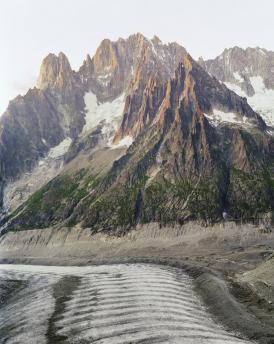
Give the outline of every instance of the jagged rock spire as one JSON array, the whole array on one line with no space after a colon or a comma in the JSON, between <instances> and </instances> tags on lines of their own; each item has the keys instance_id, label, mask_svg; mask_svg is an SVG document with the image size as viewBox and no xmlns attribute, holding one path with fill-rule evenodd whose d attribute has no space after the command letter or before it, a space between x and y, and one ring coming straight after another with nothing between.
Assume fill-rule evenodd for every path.
<instances>
[{"instance_id":1,"label":"jagged rock spire","mask_svg":"<svg viewBox=\"0 0 274 344\"><path fill-rule=\"evenodd\" d=\"M71 84L72 78L73 73L68 59L64 53L60 52L57 56L51 53L43 60L40 70L40 74L38 79L37 86L42 89L46 89L46 88L55 86L59 87L63 87Z\"/></svg>"}]
</instances>

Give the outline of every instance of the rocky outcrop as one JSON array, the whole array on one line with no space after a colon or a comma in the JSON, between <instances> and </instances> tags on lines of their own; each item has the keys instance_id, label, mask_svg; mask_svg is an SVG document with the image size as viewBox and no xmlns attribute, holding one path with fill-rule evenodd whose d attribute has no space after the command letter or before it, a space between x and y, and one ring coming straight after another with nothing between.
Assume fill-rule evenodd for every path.
<instances>
[{"instance_id":1,"label":"rocky outcrop","mask_svg":"<svg viewBox=\"0 0 274 344\"><path fill-rule=\"evenodd\" d=\"M43 91L38 89L32 89L24 97L18 96L15 100L11 101L6 112L1 117L0 121L1 125L0 142L1 177L14 178L22 171L30 171L37 160L43 156L47 152L49 148L54 146L64 139L66 134L61 126L62 114L57 111L53 104L53 100Z\"/></svg>"},{"instance_id":2,"label":"rocky outcrop","mask_svg":"<svg viewBox=\"0 0 274 344\"><path fill-rule=\"evenodd\" d=\"M64 54L60 53L58 57L52 54L45 58L42 64L38 85L39 88L30 89L25 96L19 96L11 101L6 111L1 117L0 121L1 125L1 150L0 154L1 164L1 176L10 179L16 178L23 171L30 171L37 161L52 147L56 146L66 137L76 137L81 130L84 124L84 109L83 92L77 84L76 79Z\"/></svg>"},{"instance_id":3,"label":"rocky outcrop","mask_svg":"<svg viewBox=\"0 0 274 344\"><path fill-rule=\"evenodd\" d=\"M81 131L84 125L85 105L83 97L84 93L83 89L77 84L77 80L73 74L68 61L64 54L57 56L51 54L43 61L38 84L40 88L30 89L25 96L19 96L10 102L6 112L1 116L0 121L1 130L0 135L0 165L1 187L3 189L6 183L10 183L16 180L25 173L31 173L41 159L47 155L51 148L55 147L61 143L65 138L76 138ZM2 193L1 201L2 203L4 195Z\"/></svg>"},{"instance_id":4,"label":"rocky outcrop","mask_svg":"<svg viewBox=\"0 0 274 344\"><path fill-rule=\"evenodd\" d=\"M54 88L71 88L74 82L74 78L72 69L68 60L64 53L60 52L58 56L53 54L49 54L43 61L40 69L40 73L37 84L37 87L41 89Z\"/></svg>"},{"instance_id":5,"label":"rocky outcrop","mask_svg":"<svg viewBox=\"0 0 274 344\"><path fill-rule=\"evenodd\" d=\"M151 78L148 81L141 96L141 102L138 98L139 92L130 94L127 98L122 122L121 126L115 136L115 140L120 139L128 135L137 137L141 130L145 127L151 124L157 114L161 117L170 104L171 99L178 104L180 100L184 99L188 103L192 101L193 106L199 106L201 112L208 115L213 118L214 110L219 110L225 113L232 113L242 121L246 117L254 125L265 129L265 125L260 116L254 112L244 99L239 97L229 90L226 86L221 84L207 73L188 55L185 55L183 63L179 63L179 67L176 71L176 81L168 81L165 87L159 80ZM183 94L173 94L176 86ZM192 99L195 95L195 100Z\"/></svg>"}]
</instances>

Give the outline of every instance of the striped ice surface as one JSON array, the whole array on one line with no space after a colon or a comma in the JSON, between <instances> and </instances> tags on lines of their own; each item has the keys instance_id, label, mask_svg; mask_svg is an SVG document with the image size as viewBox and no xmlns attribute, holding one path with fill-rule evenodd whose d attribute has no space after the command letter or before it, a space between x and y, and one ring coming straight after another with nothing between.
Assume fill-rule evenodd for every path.
<instances>
[{"instance_id":1,"label":"striped ice surface","mask_svg":"<svg viewBox=\"0 0 274 344\"><path fill-rule=\"evenodd\" d=\"M183 343L187 344L196 343L217 344L221 343L232 344L248 342L225 330L213 320L193 290L192 278L179 269L147 264L119 264L83 267L57 267L13 265L0 265L0 279L18 279L27 281L27 286L14 295L9 302L0 308L0 335L5 332L5 337L0 338L0 343L53 343L47 336L48 322L55 309L56 303L53 293L53 287L63 276L78 276L81 282L65 303L64 309L55 320L56 335L66 339L64 343L130 344L137 343L148 344L157 343ZM6 327L10 331L3 331Z\"/></svg>"}]
</instances>

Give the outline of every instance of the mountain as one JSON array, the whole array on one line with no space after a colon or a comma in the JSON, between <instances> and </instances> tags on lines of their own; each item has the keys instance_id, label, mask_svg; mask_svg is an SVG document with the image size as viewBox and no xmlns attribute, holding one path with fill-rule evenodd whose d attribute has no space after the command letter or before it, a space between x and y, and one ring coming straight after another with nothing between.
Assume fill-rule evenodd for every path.
<instances>
[{"instance_id":1,"label":"mountain","mask_svg":"<svg viewBox=\"0 0 274 344\"><path fill-rule=\"evenodd\" d=\"M25 96L19 96L10 102L6 112L1 116L0 121L1 130L0 135L0 157L1 165L0 169L2 196L0 200L5 208L11 201L11 199L7 199L6 194L14 186L10 183L17 181L20 185L18 193L26 193L22 188L29 188L18 181L22 175L31 173L42 161L52 149L62 143L69 142L68 138L73 139L78 136L84 126L85 106L83 97L84 91L81 87L76 78L65 55L61 53L57 56L51 54L46 57L43 62L41 67L41 71L38 84L39 88L30 89ZM12 199L20 197L16 193L11 195ZM47 176L43 177L47 180Z\"/></svg>"},{"instance_id":2,"label":"mountain","mask_svg":"<svg viewBox=\"0 0 274 344\"><path fill-rule=\"evenodd\" d=\"M66 125L61 121L62 134L56 143L60 146L51 148L44 161L61 150L61 169L55 177L32 195L3 221L5 229L41 228L59 224L70 226L80 224L95 230L125 230L139 223L158 221L162 223L195 219L210 222L220 221L224 209L232 219L248 220L264 216L274 208L274 141L271 129L260 115L249 105L247 97L241 97L231 90L209 70L207 61L195 62L185 49L174 43L165 45L157 38L149 40L137 33L126 40L120 39L116 42L104 40L91 60L89 55L78 72L72 72L64 56L50 56L43 62L39 82L39 92L52 96L54 106L67 118ZM64 137L72 140L71 144L63 150Z\"/></svg>"},{"instance_id":3,"label":"mountain","mask_svg":"<svg viewBox=\"0 0 274 344\"><path fill-rule=\"evenodd\" d=\"M94 228L114 228L152 221L168 222L176 220L180 222L188 219L219 220L223 210L227 209L230 215L237 218L250 217L259 212L268 211L273 205L273 185L271 181L273 162L273 139L265 131L266 125L257 113L253 111L244 99L239 97L206 73L190 56L186 56L176 69L175 76L165 83L163 97L152 105L154 112L141 133L137 135L133 145L129 148L125 156L116 162L110 171L89 196L75 208L70 218L71 222L82 222L86 226ZM162 86L151 88L149 99L161 93ZM224 120L217 127L214 118L220 115ZM136 116L134 126L140 122L140 118ZM122 122L123 127L124 118L129 116L125 113ZM128 135L127 130L123 135Z\"/></svg>"},{"instance_id":4,"label":"mountain","mask_svg":"<svg viewBox=\"0 0 274 344\"><path fill-rule=\"evenodd\" d=\"M223 53L214 59L205 61L200 57L199 62L207 72L214 76L219 80L227 85L231 89L241 96L246 97L248 102L254 110L258 112L269 126L274 127L274 52L259 48L250 48L244 49L237 47L229 49L225 49Z\"/></svg>"},{"instance_id":5,"label":"mountain","mask_svg":"<svg viewBox=\"0 0 274 344\"><path fill-rule=\"evenodd\" d=\"M163 80L171 76L180 60L186 53L185 49L176 43L164 44L155 36L151 41L140 34L130 36L127 40L119 39L116 43L106 39L101 43L92 59L88 56L78 71L73 71L67 58L62 52L57 56L51 53L43 60L37 85L34 89L30 89L25 96L19 96L10 102L7 111L0 117L0 177L0 204L4 215L14 210L27 199L29 195L58 174L63 165L84 150L111 145L111 137L114 133L122 115L126 96L138 86L140 100L145 85L151 76L156 74Z\"/></svg>"}]
</instances>

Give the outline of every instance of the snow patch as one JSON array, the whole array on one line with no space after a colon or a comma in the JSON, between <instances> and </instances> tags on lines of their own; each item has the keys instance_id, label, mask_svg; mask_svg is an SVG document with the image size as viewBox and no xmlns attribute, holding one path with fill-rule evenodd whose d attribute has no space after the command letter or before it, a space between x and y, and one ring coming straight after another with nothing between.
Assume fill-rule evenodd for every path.
<instances>
[{"instance_id":1,"label":"snow patch","mask_svg":"<svg viewBox=\"0 0 274 344\"><path fill-rule=\"evenodd\" d=\"M112 75L112 72L108 72L106 73L102 73L104 74L97 75L98 82L103 86L107 86L110 83Z\"/></svg>"},{"instance_id":2,"label":"snow patch","mask_svg":"<svg viewBox=\"0 0 274 344\"><path fill-rule=\"evenodd\" d=\"M217 126L221 123L224 122L228 123L241 124L248 124L248 120L246 116L241 117L241 116L235 113L231 112L225 112L220 110L214 109L213 110L213 114L204 114L209 120L213 125Z\"/></svg>"},{"instance_id":3,"label":"snow patch","mask_svg":"<svg viewBox=\"0 0 274 344\"><path fill-rule=\"evenodd\" d=\"M229 88L239 95L247 98L248 103L254 110L260 114L266 123L266 124L270 126L274 126L274 90L266 88L262 76L254 76L250 77L250 81L255 93L252 97L248 97L244 91L238 86L234 84L230 83L225 83L228 88Z\"/></svg>"},{"instance_id":4,"label":"snow patch","mask_svg":"<svg viewBox=\"0 0 274 344\"><path fill-rule=\"evenodd\" d=\"M227 87L228 88L236 93L240 96L243 97L247 97L246 93L242 90L240 86L233 83L227 82L224 83Z\"/></svg>"},{"instance_id":5,"label":"snow patch","mask_svg":"<svg viewBox=\"0 0 274 344\"><path fill-rule=\"evenodd\" d=\"M266 130L267 134L271 135L269 136L274 136L274 130Z\"/></svg>"},{"instance_id":6,"label":"snow patch","mask_svg":"<svg viewBox=\"0 0 274 344\"><path fill-rule=\"evenodd\" d=\"M252 86L254 89L255 93L265 93L265 85L262 77L260 76L252 76L254 77L250 77L250 81Z\"/></svg>"},{"instance_id":7,"label":"snow patch","mask_svg":"<svg viewBox=\"0 0 274 344\"><path fill-rule=\"evenodd\" d=\"M111 77L112 75L112 73L110 73L106 74L98 75L98 79L107 79Z\"/></svg>"},{"instance_id":8,"label":"snow patch","mask_svg":"<svg viewBox=\"0 0 274 344\"><path fill-rule=\"evenodd\" d=\"M124 107L125 94L124 93L115 99L111 102L100 103L97 99L96 95L92 91L85 94L84 100L86 105L86 114L85 118L86 122L83 128L82 135L86 134L97 126L104 121L104 124L113 124L117 129L117 123L121 118Z\"/></svg>"},{"instance_id":9,"label":"snow patch","mask_svg":"<svg viewBox=\"0 0 274 344\"><path fill-rule=\"evenodd\" d=\"M54 159L58 158L64 155L68 150L72 142L72 140L69 136L68 138L64 139L60 144L50 149L49 154L48 152L48 157Z\"/></svg>"},{"instance_id":10,"label":"snow patch","mask_svg":"<svg viewBox=\"0 0 274 344\"><path fill-rule=\"evenodd\" d=\"M129 147L133 142L133 138L131 136L127 136L125 137L118 142L117 144L113 144L111 145L111 149L114 149L126 146L127 147Z\"/></svg>"},{"instance_id":11,"label":"snow patch","mask_svg":"<svg viewBox=\"0 0 274 344\"><path fill-rule=\"evenodd\" d=\"M233 75L236 80L240 82L243 82L244 81L242 77L238 72L234 72Z\"/></svg>"}]
</instances>

